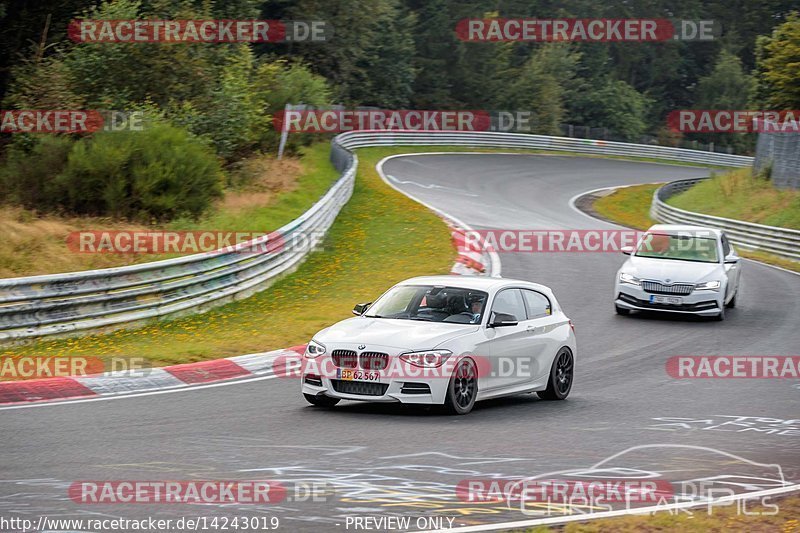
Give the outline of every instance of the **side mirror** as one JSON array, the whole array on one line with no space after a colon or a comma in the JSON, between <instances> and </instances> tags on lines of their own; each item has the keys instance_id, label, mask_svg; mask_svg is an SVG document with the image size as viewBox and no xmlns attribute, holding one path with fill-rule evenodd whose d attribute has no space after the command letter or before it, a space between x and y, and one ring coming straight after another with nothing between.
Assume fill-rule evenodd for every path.
<instances>
[{"instance_id":1,"label":"side mirror","mask_svg":"<svg viewBox=\"0 0 800 533\"><path fill-rule=\"evenodd\" d=\"M371 304L373 302L369 302L365 303L362 303L356 304L352 311L354 315L359 316L363 315L367 310Z\"/></svg>"},{"instance_id":2,"label":"side mirror","mask_svg":"<svg viewBox=\"0 0 800 533\"><path fill-rule=\"evenodd\" d=\"M518 320L514 315L502 313L494 313L493 320L490 322L489 327L497 327L514 326L518 324Z\"/></svg>"},{"instance_id":3,"label":"side mirror","mask_svg":"<svg viewBox=\"0 0 800 533\"><path fill-rule=\"evenodd\" d=\"M626 255L630 255L633 253L634 249L634 247L630 246L624 246L620 249L622 253Z\"/></svg>"},{"instance_id":4,"label":"side mirror","mask_svg":"<svg viewBox=\"0 0 800 533\"><path fill-rule=\"evenodd\" d=\"M734 253L731 253L725 257L724 263L727 264L737 264L740 260L739 256Z\"/></svg>"}]
</instances>

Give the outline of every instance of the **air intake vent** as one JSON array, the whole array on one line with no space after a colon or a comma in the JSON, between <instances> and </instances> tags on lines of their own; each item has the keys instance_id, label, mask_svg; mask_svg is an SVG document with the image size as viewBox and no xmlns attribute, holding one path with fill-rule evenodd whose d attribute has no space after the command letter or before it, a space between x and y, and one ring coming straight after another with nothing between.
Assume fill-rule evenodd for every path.
<instances>
[{"instance_id":1,"label":"air intake vent","mask_svg":"<svg viewBox=\"0 0 800 533\"><path fill-rule=\"evenodd\" d=\"M694 285L690 284L680 284L668 285L657 282L647 281L642 281L642 287L646 292L654 294L683 295L690 295L694 289Z\"/></svg>"}]
</instances>

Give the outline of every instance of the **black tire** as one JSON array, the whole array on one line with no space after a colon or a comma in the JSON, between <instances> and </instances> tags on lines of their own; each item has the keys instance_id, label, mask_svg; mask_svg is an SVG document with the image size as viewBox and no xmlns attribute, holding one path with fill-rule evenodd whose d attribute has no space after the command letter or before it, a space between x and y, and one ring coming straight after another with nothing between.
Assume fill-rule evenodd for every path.
<instances>
[{"instance_id":1,"label":"black tire","mask_svg":"<svg viewBox=\"0 0 800 533\"><path fill-rule=\"evenodd\" d=\"M727 308L735 308L736 304L736 300L738 295L738 289L737 291L732 298L725 306Z\"/></svg>"},{"instance_id":2,"label":"black tire","mask_svg":"<svg viewBox=\"0 0 800 533\"><path fill-rule=\"evenodd\" d=\"M477 370L475 364L471 359L465 358L458 362L450 379L444 403L445 410L451 414L462 415L468 414L473 408L477 395Z\"/></svg>"},{"instance_id":3,"label":"black tire","mask_svg":"<svg viewBox=\"0 0 800 533\"><path fill-rule=\"evenodd\" d=\"M616 305L615 306L615 310L617 314L622 316L626 316L630 314L630 310L628 309L622 308Z\"/></svg>"},{"instance_id":4,"label":"black tire","mask_svg":"<svg viewBox=\"0 0 800 533\"><path fill-rule=\"evenodd\" d=\"M334 398L329 397L324 395L313 395L304 393L303 395L308 402L314 406L330 408L336 405L340 402L340 399Z\"/></svg>"},{"instance_id":5,"label":"black tire","mask_svg":"<svg viewBox=\"0 0 800 533\"><path fill-rule=\"evenodd\" d=\"M562 400L566 399L570 392L574 378L574 358L572 352L566 347L562 347L559 351L554 360L551 369L547 389L543 391L538 391L537 394L541 399L551 401Z\"/></svg>"}]
</instances>

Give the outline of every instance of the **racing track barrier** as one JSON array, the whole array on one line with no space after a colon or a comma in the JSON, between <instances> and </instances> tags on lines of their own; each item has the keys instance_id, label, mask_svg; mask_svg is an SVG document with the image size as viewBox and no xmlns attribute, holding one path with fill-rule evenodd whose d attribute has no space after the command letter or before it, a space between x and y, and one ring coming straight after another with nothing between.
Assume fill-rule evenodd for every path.
<instances>
[{"instance_id":1,"label":"racing track barrier","mask_svg":"<svg viewBox=\"0 0 800 533\"><path fill-rule=\"evenodd\" d=\"M6 279L0 280L0 340L14 340L53 334L67 334L89 330L106 329L130 325L158 317L204 311L211 307L246 297L264 288L280 275L293 271L310 251L308 246L302 248L288 244L308 236L325 234L342 208L352 195L358 158L333 141L331 159L342 175L308 211L271 234L221 250L130 266L71 273Z\"/></svg>"},{"instance_id":2,"label":"racing track barrier","mask_svg":"<svg viewBox=\"0 0 800 533\"><path fill-rule=\"evenodd\" d=\"M342 175L325 194L304 214L271 234L224 250L129 266L88 271L5 279L0 280L0 341L18 341L26 338L57 334L61 335L131 326L154 318L201 312L215 306L246 297L266 287L279 276L295 269L309 253L309 249L297 250L290 246L270 246L270 240L288 242L298 235L325 234L352 193L358 161L353 149L374 146L454 145L472 147L549 150L630 157L654 158L698 164L722 166L750 166L753 158L733 155L665 147L536 135L486 132L383 132L347 132L333 139L331 149L331 161ZM264 247L264 252L252 252L260 245Z\"/></svg>"},{"instance_id":3,"label":"racing track barrier","mask_svg":"<svg viewBox=\"0 0 800 533\"><path fill-rule=\"evenodd\" d=\"M654 194L651 206L651 217L660 222L676 224L685 224L716 228L724 231L728 236L731 242L749 250L759 250L777 255L789 259L800 260L800 231L791 229L757 224L688 211L677 208L666 203L669 198L690 188L707 178L694 178L696 179L681 180L669 183L659 188Z\"/></svg>"}]
</instances>

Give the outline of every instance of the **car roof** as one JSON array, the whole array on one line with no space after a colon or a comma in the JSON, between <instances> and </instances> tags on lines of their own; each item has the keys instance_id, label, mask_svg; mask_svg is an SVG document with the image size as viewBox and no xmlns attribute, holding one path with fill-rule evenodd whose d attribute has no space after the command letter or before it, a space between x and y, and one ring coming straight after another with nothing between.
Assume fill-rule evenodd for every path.
<instances>
[{"instance_id":1,"label":"car roof","mask_svg":"<svg viewBox=\"0 0 800 533\"><path fill-rule=\"evenodd\" d=\"M707 235L712 234L718 238L721 234L721 230L715 228L689 225L669 224L657 224L652 226L648 230L648 232L660 232L669 234L676 233L698 233Z\"/></svg>"},{"instance_id":2,"label":"car roof","mask_svg":"<svg viewBox=\"0 0 800 533\"><path fill-rule=\"evenodd\" d=\"M543 291L552 294L551 288L543 285L528 281L509 278L478 276L441 275L439 276L423 276L408 279L398 284L401 285L423 285L446 286L488 291L495 291L508 286L523 286Z\"/></svg>"}]
</instances>

